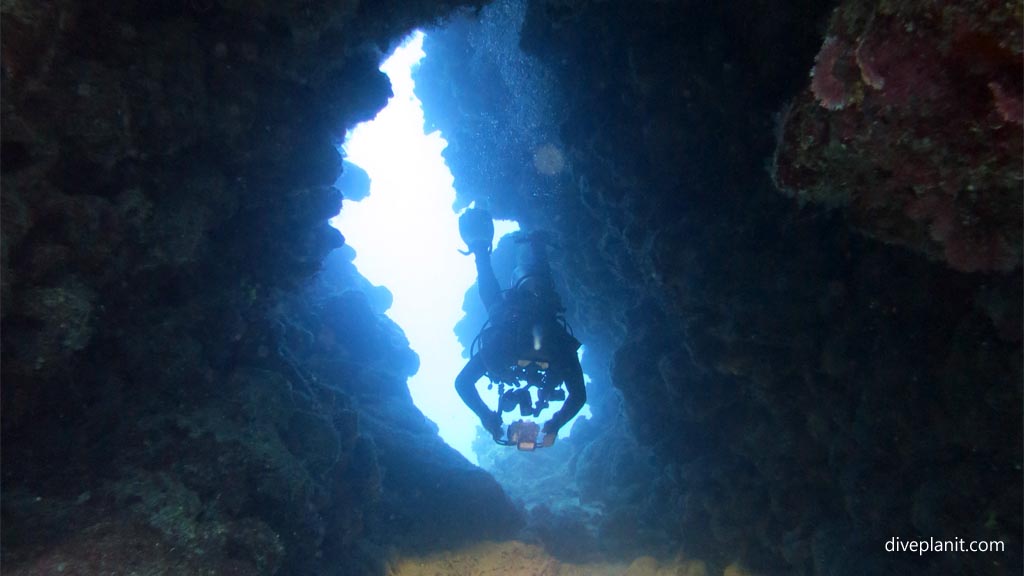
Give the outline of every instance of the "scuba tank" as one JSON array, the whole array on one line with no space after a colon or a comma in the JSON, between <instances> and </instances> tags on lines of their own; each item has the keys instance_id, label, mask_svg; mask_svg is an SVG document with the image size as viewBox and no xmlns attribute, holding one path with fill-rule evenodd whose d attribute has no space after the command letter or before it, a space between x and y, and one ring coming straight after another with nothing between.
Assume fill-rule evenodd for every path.
<instances>
[{"instance_id":1,"label":"scuba tank","mask_svg":"<svg viewBox=\"0 0 1024 576\"><path fill-rule=\"evenodd\" d=\"M564 309L555 287L547 252L551 243L546 232L536 231L529 233L521 233L516 242L520 245L516 267L513 271L512 280L512 289L528 295L539 303L534 305L545 314L560 314Z\"/></svg>"}]
</instances>

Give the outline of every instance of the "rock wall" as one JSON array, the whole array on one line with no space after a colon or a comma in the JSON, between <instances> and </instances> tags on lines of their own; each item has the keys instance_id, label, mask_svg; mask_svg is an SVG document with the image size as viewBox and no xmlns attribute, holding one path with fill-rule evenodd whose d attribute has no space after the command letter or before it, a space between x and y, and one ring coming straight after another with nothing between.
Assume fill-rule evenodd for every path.
<instances>
[{"instance_id":1,"label":"rock wall","mask_svg":"<svg viewBox=\"0 0 1024 576\"><path fill-rule=\"evenodd\" d=\"M479 23L453 26L430 33L417 85L430 126L441 128L462 204L484 202L499 216L555 232L562 249L556 260L572 321L589 351L598 429L615 431L624 416L639 444L655 449L657 472L646 479L617 480L607 473L618 452L596 433L574 462L574 480L633 494L629 504L604 499L605 510L647 510L621 526L638 540L666 539L670 551L706 559L719 570L737 558L757 572L817 574L909 573L1014 574L1021 570L1021 283L1019 275L997 272L1019 267L1020 133L1013 125L1011 80L985 72L1019 60L1015 34L1021 14L986 6L955 22L968 28L976 95L981 95L996 140L933 128L958 104L937 101L893 126L882 112L844 123L844 113L818 109L823 63L837 37L851 59L859 34L880 34L895 22L933 37L944 33L923 21L930 12L885 3L849 2L829 19L832 5L741 2L718 7L698 2L605 2L536 0L494 3L479 14ZM883 228L915 239L931 224L930 255L949 235L935 234L935 213L895 220L876 210L879 225L865 224L856 207L844 212L793 201L775 189L771 174L790 187L787 174L801 174L797 195L817 202L822 193L878 198L872 182L889 182L885 167L902 163L901 147L882 154L863 143L899 136L931 139L935 151L978 137L980 155L957 160L977 176L977 210L959 212L975 231L991 230L1009 250L999 253L997 266L948 267L903 248L915 243L872 232ZM1006 542L1003 554L888 554L885 541L943 536ZM850 67L831 64L854 103L861 93L867 114L872 77L853 78ZM801 129L824 123L838 136L826 148L810 145ZM939 182L938 162L908 166L921 182ZM873 37L860 45L880 49L892 41ZM550 95L555 106L542 110L530 103ZM781 164L798 154L796 171L784 173ZM543 126L535 138L523 126ZM498 162L488 151L506 150Z\"/></svg>"},{"instance_id":2,"label":"rock wall","mask_svg":"<svg viewBox=\"0 0 1024 576\"><path fill-rule=\"evenodd\" d=\"M430 124L444 130L462 206L475 199L503 217L557 233L556 262L573 325L585 343L594 417L565 448L566 499L583 500L577 509L534 506L527 519L554 553L574 561L647 554L705 559L712 573L741 563L761 573L865 574L870 573L1017 574L1021 572L1021 328L1019 136L1020 11L992 5L844 2L838 11L812 1L787 4L538 0L496 3L430 36L419 82ZM356 276L341 237L326 222L340 207L338 142L347 127L373 116L389 95L381 54L415 26L439 22L458 2L239 3L228 0L93 4L13 1L2 5L0 256L2 291L3 564L12 574L35 574L74 565L82 572L317 574L380 573L391 551L425 556L480 539L509 537L523 520L495 482L444 446L409 398L404 380L418 365L399 328L382 316L390 296ZM1003 540L1004 554L884 555L884 542L893 537Z\"/></svg>"},{"instance_id":3,"label":"rock wall","mask_svg":"<svg viewBox=\"0 0 1024 576\"><path fill-rule=\"evenodd\" d=\"M1020 267L1022 240L1022 125L1024 118L1021 75L1022 45L1020 7L1012 4L904 2L887 4L854 1L842 3L832 15L827 36L815 60L812 82L786 113L774 169L777 182L788 193L802 200L846 209L852 225L867 235L914 249L964 272L1012 271Z\"/></svg>"},{"instance_id":4,"label":"rock wall","mask_svg":"<svg viewBox=\"0 0 1024 576\"><path fill-rule=\"evenodd\" d=\"M520 518L496 482L444 445L410 400L405 380L419 364L400 329L382 315L390 297L355 274L350 252L336 251L314 281L325 257L344 240L326 221L340 209L343 195L333 186L343 165L336 147L348 126L373 117L390 95L388 80L376 69L386 50L416 26L440 21L458 2L236 2L225 0L78 3L5 1L2 14L2 202L3 565L12 574L49 573L71 565L83 575L125 570L157 574L379 574L391 551L426 553L451 544L512 534Z\"/></svg>"}]
</instances>

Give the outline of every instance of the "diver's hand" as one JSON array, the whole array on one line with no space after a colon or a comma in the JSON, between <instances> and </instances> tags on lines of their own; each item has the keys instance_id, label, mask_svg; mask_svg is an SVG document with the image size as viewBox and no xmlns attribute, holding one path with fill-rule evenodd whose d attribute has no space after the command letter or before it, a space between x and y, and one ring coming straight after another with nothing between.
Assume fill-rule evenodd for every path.
<instances>
[{"instance_id":1,"label":"diver's hand","mask_svg":"<svg viewBox=\"0 0 1024 576\"><path fill-rule=\"evenodd\" d=\"M500 442L504 436L503 424L501 416L495 412L491 412L481 423L485 430L491 434L495 442Z\"/></svg>"},{"instance_id":2,"label":"diver's hand","mask_svg":"<svg viewBox=\"0 0 1024 576\"><path fill-rule=\"evenodd\" d=\"M542 426L542 436L539 443L541 447L549 447L553 445L557 437L558 431L553 424L553 420L549 420Z\"/></svg>"},{"instance_id":3,"label":"diver's hand","mask_svg":"<svg viewBox=\"0 0 1024 576\"><path fill-rule=\"evenodd\" d=\"M557 437L557 432L553 433L544 433L539 443L540 447L550 447L554 444Z\"/></svg>"}]
</instances>

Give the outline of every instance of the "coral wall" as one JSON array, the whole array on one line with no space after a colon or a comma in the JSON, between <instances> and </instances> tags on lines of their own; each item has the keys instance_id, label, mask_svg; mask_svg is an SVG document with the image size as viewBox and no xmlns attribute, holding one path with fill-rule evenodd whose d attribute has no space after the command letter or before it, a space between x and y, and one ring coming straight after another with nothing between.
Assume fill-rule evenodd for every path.
<instances>
[{"instance_id":1,"label":"coral wall","mask_svg":"<svg viewBox=\"0 0 1024 576\"><path fill-rule=\"evenodd\" d=\"M564 446L563 501L577 498L577 509L535 505L525 520L554 555L576 562L647 555L638 570L698 557L710 573L829 574L907 573L1016 574L1021 573L1021 309L1020 244L1020 6L991 3L844 2L836 11L822 3L510 1L495 2L430 35L419 82L430 126L443 130L462 205L478 200L500 216L555 233L555 260L572 322L585 345L593 418ZM340 206L338 142L346 127L373 116L389 97L386 78L376 69L384 51L415 26L439 22L457 3L163 1L131 3L14 2L2 5L0 256L2 295L3 565L12 574L33 574L73 565L90 574L130 565L148 573L374 574L390 556L463 562L464 556L433 553L512 536L524 520L494 480L450 451L412 404L404 381L419 362L398 327L382 315L391 297L356 275L341 235L326 224ZM885 554L885 541L950 536L1006 542L1003 554Z\"/></svg>"},{"instance_id":2,"label":"coral wall","mask_svg":"<svg viewBox=\"0 0 1024 576\"><path fill-rule=\"evenodd\" d=\"M326 255L344 244L342 235L326 223L341 207L343 194L333 187L343 164L336 147L347 128L374 115L390 95L388 80L376 69L386 50L415 26L437 21L457 3L375 2L4 2L2 17L2 238L3 566L13 574L49 573L71 566L81 575L130 570L155 574L379 574L391 552L426 553L439 547L514 532L519 516L495 482L441 442L434 427L413 405L404 381L419 365L400 329L382 315L389 297L355 274L350 251L336 251L314 281Z\"/></svg>"},{"instance_id":3,"label":"coral wall","mask_svg":"<svg viewBox=\"0 0 1024 576\"><path fill-rule=\"evenodd\" d=\"M898 244L946 262L953 269L965 272L1014 271L1021 263L1024 192L1022 112L1022 14L1019 4L980 2L862 2L843 2L832 15L827 36L815 60L810 85L786 111L774 171L778 186L801 201L845 208L852 226L871 237Z\"/></svg>"},{"instance_id":4,"label":"coral wall","mask_svg":"<svg viewBox=\"0 0 1024 576\"><path fill-rule=\"evenodd\" d=\"M1013 120L1015 86L1004 72L1017 37L996 7L985 33L971 37L972 102L968 110L932 105L905 105L892 68L913 66L921 90L936 69L891 57L885 31L909 21L880 17L867 29L872 4L854 29L829 29L830 5L732 2L719 8L703 2L586 2L535 0L497 3L481 14L482 25L520 29L519 44L533 65L550 71L520 75L508 66L510 46L455 27L431 36L437 49L457 60L421 70L421 87L427 117L450 141L449 157L463 202L488 201L500 215L553 231L562 249L556 257L571 316L591 357L595 405L604 412L573 457L576 485L606 487L593 504L609 517L622 510L620 527L645 544L664 540L668 550L707 560L713 572L739 558L747 569L768 574L849 574L914 573L1013 574L1021 570L1021 283L1019 277L995 273L966 275L902 247L913 246L942 259L946 245L926 230L937 218L928 197L947 169L961 184L989 182L991 195L956 197L961 220L943 238L998 238L1005 250L977 271L1008 270L1020 253L1019 197L1020 133ZM499 99L473 100L468 88L484 82L496 93L552 93L563 105L541 119L565 163L555 176L531 162L534 143L517 137L522 112ZM856 212L857 195L883 197L896 186L864 146L874 136L905 140L879 160L926 186L914 218L879 212L878 226ZM989 555L885 553L885 541L944 535L1006 542L1007 552ZM639 444L655 449L655 471L642 479L611 475L622 417ZM831 148L801 144L801 127L813 121L850 133L832 144L849 162L829 163ZM940 162L913 148L927 139L931 151L975 144L976 155ZM522 146L513 165L497 164L479 152L512 143ZM795 203L778 192L771 179L774 156L776 179L822 207ZM912 240L876 237L881 226L916 234ZM874 62L864 77L854 63L858 45L864 60ZM984 119L985 133L967 131L969 118ZM911 51L925 59L935 47L922 42ZM862 116L871 98L877 103L873 117ZM951 128L952 141L928 136ZM984 12L962 16L978 27ZM466 129L487 122L494 130ZM841 123L856 110L857 123Z\"/></svg>"}]
</instances>

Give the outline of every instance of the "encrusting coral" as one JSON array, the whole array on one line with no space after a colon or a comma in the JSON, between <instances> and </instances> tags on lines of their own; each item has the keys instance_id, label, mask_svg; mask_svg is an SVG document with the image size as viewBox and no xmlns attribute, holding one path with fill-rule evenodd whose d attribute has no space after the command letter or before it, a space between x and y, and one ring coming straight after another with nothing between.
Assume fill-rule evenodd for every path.
<instances>
[{"instance_id":1,"label":"encrusting coral","mask_svg":"<svg viewBox=\"0 0 1024 576\"><path fill-rule=\"evenodd\" d=\"M876 2L849 0L835 9L827 36L816 58L809 90L799 96L786 114L773 169L776 182L788 194L804 202L844 207L852 226L866 235L925 253L962 272L1006 272L1021 266L1024 171L1019 160L1022 156L1022 16L1017 3Z\"/></svg>"}]
</instances>

